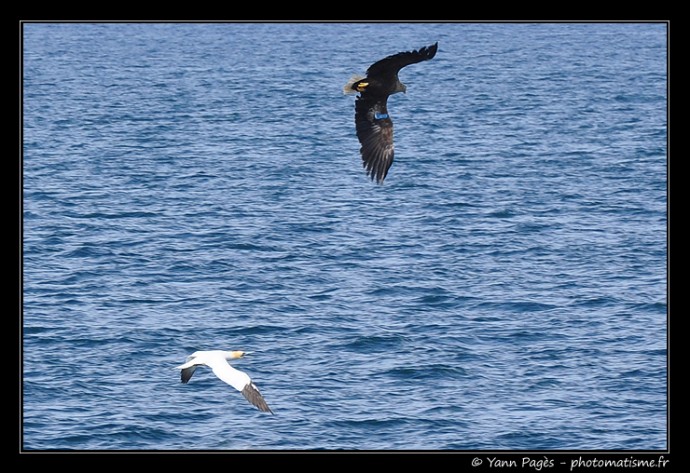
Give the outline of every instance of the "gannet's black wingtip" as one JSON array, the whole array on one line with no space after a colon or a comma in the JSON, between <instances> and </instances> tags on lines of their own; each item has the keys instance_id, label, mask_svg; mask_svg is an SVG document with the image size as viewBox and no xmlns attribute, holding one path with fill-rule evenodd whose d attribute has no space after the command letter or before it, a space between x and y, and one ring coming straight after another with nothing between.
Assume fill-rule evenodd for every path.
<instances>
[{"instance_id":1,"label":"gannet's black wingtip","mask_svg":"<svg viewBox=\"0 0 690 473\"><path fill-rule=\"evenodd\" d=\"M241 392L246 399L253 405L263 412L268 412L272 414L274 413L269 407L257 387L251 382L245 386Z\"/></svg>"}]
</instances>

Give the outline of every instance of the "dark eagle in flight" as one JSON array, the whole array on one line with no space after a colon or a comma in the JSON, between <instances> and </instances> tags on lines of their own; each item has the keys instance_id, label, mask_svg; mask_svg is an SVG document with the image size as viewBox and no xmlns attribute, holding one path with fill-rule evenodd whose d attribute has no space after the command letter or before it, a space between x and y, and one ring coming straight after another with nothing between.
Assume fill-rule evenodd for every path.
<instances>
[{"instance_id":1,"label":"dark eagle in flight","mask_svg":"<svg viewBox=\"0 0 690 473\"><path fill-rule=\"evenodd\" d=\"M361 145L360 153L368 175L379 184L383 182L394 159L393 124L387 109L387 100L390 95L399 92L406 92L406 87L398 78L399 71L405 66L432 59L437 52L438 42L430 46L414 51L402 52L387 57L372 64L366 71L366 77L353 76L343 89L346 94L360 93L355 102L355 116L356 132Z\"/></svg>"}]
</instances>

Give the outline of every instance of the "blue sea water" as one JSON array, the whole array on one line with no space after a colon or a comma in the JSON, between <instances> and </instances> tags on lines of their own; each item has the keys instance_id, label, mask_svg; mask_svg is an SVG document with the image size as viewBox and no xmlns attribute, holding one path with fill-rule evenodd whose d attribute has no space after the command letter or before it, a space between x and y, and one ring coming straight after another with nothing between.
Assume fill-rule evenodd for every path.
<instances>
[{"instance_id":1,"label":"blue sea water","mask_svg":"<svg viewBox=\"0 0 690 473\"><path fill-rule=\"evenodd\" d=\"M23 30L23 448L27 450L266 450L665 449L667 445L667 33L665 24L26 24ZM408 90L389 99L389 111L396 127L396 159L383 186L374 185L363 172L354 125L353 97L341 94L346 79L387 55L439 42L436 58L404 69L400 75ZM175 367L194 350L239 349L254 352L235 364L251 375L276 415L263 414L205 369L184 386Z\"/></svg>"}]
</instances>

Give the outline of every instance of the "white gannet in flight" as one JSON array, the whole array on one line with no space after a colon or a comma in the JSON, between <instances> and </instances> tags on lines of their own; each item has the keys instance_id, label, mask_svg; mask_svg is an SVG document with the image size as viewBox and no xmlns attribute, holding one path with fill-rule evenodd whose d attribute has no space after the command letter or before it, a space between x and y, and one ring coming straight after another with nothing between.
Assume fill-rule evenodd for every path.
<instances>
[{"instance_id":1,"label":"white gannet in flight","mask_svg":"<svg viewBox=\"0 0 690 473\"><path fill-rule=\"evenodd\" d=\"M188 357L186 363L175 368L181 369L181 382L186 384L190 379L198 366L203 365L210 367L215 375L222 380L242 393L247 400L261 411L273 413L269 407L258 389L247 374L241 371L235 369L228 364L227 360L242 358L248 352L238 351L231 351L213 350L211 351L197 351Z\"/></svg>"}]
</instances>

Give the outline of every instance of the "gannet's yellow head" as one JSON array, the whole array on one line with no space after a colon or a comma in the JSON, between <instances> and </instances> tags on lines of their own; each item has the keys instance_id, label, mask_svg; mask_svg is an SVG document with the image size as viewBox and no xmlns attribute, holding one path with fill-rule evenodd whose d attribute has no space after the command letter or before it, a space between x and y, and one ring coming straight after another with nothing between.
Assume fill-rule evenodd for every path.
<instances>
[{"instance_id":1,"label":"gannet's yellow head","mask_svg":"<svg viewBox=\"0 0 690 473\"><path fill-rule=\"evenodd\" d=\"M231 351L230 354L229 359L236 359L244 357L248 352L240 351Z\"/></svg>"}]
</instances>

